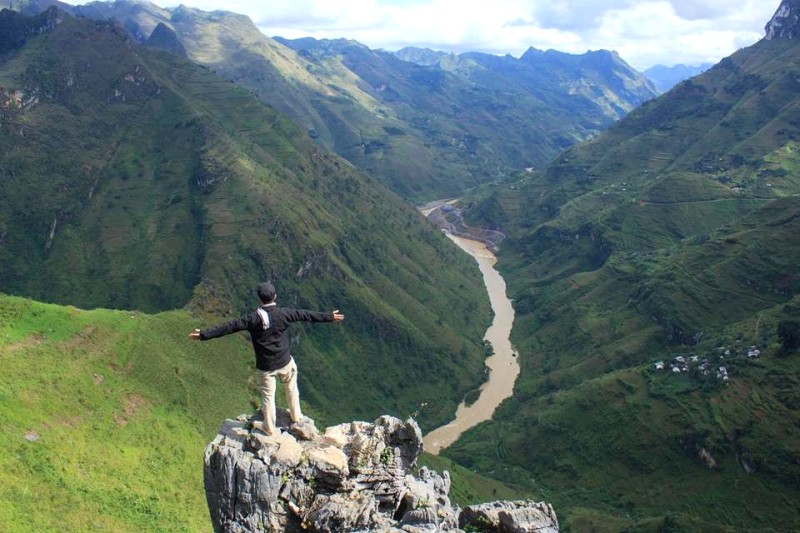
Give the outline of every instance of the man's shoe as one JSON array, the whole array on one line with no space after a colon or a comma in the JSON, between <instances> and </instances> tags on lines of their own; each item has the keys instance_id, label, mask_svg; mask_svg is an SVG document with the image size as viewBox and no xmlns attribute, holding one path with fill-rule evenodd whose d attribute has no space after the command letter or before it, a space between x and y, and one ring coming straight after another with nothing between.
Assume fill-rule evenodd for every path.
<instances>
[{"instance_id":1,"label":"man's shoe","mask_svg":"<svg viewBox=\"0 0 800 533\"><path fill-rule=\"evenodd\" d=\"M279 435L281 431L276 428L275 432L271 433L267 430L263 421L253 421L252 424L253 429L256 429L270 437L274 437Z\"/></svg>"}]
</instances>

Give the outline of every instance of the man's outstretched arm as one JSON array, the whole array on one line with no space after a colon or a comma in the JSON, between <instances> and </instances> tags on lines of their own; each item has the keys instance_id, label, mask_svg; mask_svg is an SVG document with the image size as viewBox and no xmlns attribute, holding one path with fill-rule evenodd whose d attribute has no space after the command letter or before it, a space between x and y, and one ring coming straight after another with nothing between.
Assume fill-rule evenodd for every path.
<instances>
[{"instance_id":1,"label":"man's outstretched arm","mask_svg":"<svg viewBox=\"0 0 800 533\"><path fill-rule=\"evenodd\" d=\"M189 334L189 338L195 340L207 340L219 337L247 329L248 324L245 317L240 318L205 330L195 329Z\"/></svg>"},{"instance_id":2,"label":"man's outstretched arm","mask_svg":"<svg viewBox=\"0 0 800 533\"><path fill-rule=\"evenodd\" d=\"M331 312L319 312L300 309L282 308L283 315L287 321L292 322L304 321L309 322L339 322L344 320L344 314L340 313L338 309Z\"/></svg>"}]
</instances>

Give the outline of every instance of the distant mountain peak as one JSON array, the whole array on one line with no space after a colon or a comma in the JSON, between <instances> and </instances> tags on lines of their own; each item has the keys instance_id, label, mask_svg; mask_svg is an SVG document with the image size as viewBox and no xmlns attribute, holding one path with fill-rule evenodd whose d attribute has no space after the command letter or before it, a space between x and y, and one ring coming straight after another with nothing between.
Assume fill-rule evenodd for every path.
<instances>
[{"instance_id":1,"label":"distant mountain peak","mask_svg":"<svg viewBox=\"0 0 800 533\"><path fill-rule=\"evenodd\" d=\"M766 40L779 39L789 39L800 38L800 0L783 0L777 11L765 27L766 35Z\"/></svg>"},{"instance_id":2,"label":"distant mountain peak","mask_svg":"<svg viewBox=\"0 0 800 533\"><path fill-rule=\"evenodd\" d=\"M533 56L537 57L543 55L544 51L531 46L526 51L521 57L521 58Z\"/></svg>"},{"instance_id":3,"label":"distant mountain peak","mask_svg":"<svg viewBox=\"0 0 800 533\"><path fill-rule=\"evenodd\" d=\"M553 49L541 50L534 47L529 47L527 51L519 59L525 62L537 62L543 60L554 60L575 61L579 62L588 59L621 59L618 52L604 49L594 50L589 50L582 54L574 54Z\"/></svg>"},{"instance_id":4,"label":"distant mountain peak","mask_svg":"<svg viewBox=\"0 0 800 533\"><path fill-rule=\"evenodd\" d=\"M174 30L170 28L160 21L148 39L146 44L149 46L162 49L183 58L188 58L186 51Z\"/></svg>"},{"instance_id":5,"label":"distant mountain peak","mask_svg":"<svg viewBox=\"0 0 800 533\"><path fill-rule=\"evenodd\" d=\"M672 66L660 65L656 65L645 70L642 74L652 81L659 93L665 93L680 82L693 77L704 72L714 65L711 63L704 63L697 65L691 65L677 64Z\"/></svg>"},{"instance_id":6,"label":"distant mountain peak","mask_svg":"<svg viewBox=\"0 0 800 533\"><path fill-rule=\"evenodd\" d=\"M434 66L438 65L442 58L448 56L448 54L444 52L432 50L427 48L415 47L405 47L405 48L398 50L394 55L403 60L425 66Z\"/></svg>"}]
</instances>

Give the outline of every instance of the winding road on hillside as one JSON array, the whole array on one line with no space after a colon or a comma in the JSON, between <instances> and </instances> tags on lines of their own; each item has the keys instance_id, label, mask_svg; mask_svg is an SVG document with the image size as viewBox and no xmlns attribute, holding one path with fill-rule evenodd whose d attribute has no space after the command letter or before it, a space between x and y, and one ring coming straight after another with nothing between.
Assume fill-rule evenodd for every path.
<instances>
[{"instance_id":1,"label":"winding road on hillside","mask_svg":"<svg viewBox=\"0 0 800 533\"><path fill-rule=\"evenodd\" d=\"M506 294L506 284L499 272L494 267L497 259L484 243L468 239L447 235L451 240L476 260L482 273L494 314L494 319L484 337L493 346L494 354L485 360L490 374L481 387L478 399L468 406L463 402L458 406L454 420L426 434L423 439L424 450L435 455L445 448L451 445L467 430L484 421L489 420L501 402L512 395L514 384L520 371L516 352L510 342L510 336L514 318L514 309ZM436 208L430 204L420 209L427 216Z\"/></svg>"}]
</instances>

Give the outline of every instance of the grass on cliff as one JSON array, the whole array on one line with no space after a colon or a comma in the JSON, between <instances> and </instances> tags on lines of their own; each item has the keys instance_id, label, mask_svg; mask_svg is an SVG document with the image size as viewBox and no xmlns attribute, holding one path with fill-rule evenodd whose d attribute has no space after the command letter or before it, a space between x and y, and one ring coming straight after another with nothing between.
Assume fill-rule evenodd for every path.
<instances>
[{"instance_id":1,"label":"grass on cliff","mask_svg":"<svg viewBox=\"0 0 800 533\"><path fill-rule=\"evenodd\" d=\"M0 358L4 370L0 376L0 441L5 452L0 459L0 523L5 531L73 531L91 529L110 531L195 531L208 529L209 520L203 491L202 472L202 451L223 418L250 411L253 392L249 387L251 355L237 339L222 339L218 345L188 341L186 334L197 322L184 312L170 312L157 315L105 310L86 311L0 295Z\"/></svg>"}]
</instances>

